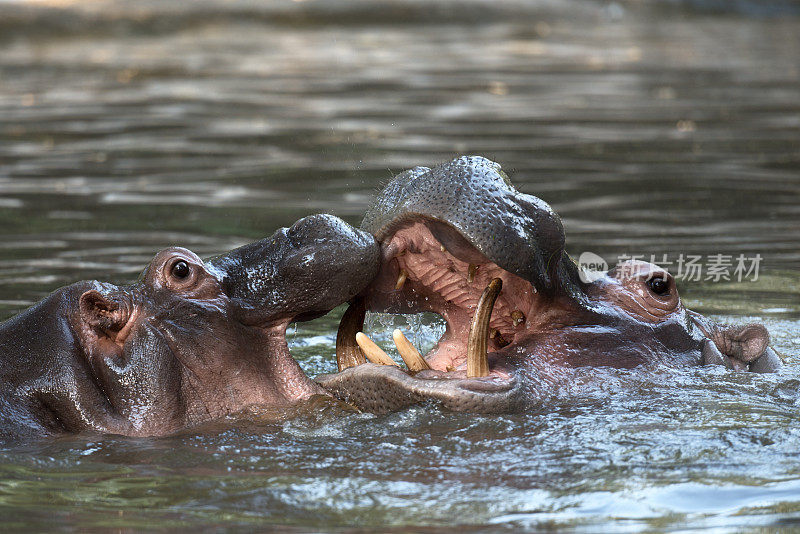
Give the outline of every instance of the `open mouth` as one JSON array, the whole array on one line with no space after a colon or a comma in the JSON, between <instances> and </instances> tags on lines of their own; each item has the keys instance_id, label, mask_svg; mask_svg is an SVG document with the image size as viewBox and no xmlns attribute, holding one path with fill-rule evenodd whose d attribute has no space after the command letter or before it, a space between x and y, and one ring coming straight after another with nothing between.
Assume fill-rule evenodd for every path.
<instances>
[{"instance_id":1,"label":"open mouth","mask_svg":"<svg viewBox=\"0 0 800 534\"><path fill-rule=\"evenodd\" d=\"M433 349L423 356L405 337L400 330L395 330L392 337L409 375L421 380L459 379L459 386L474 390L507 389L515 379L511 364L515 351L515 344L530 331L532 325L528 318L534 316L538 294L531 283L505 270L487 258L450 228L446 231L447 239L439 240L433 233L441 235L444 223L424 219L405 224L383 241L381 269L377 278L352 304L342 318L337 336L337 360L340 371L368 362L380 365L400 366L362 332L366 310L403 314L429 312L438 313L446 321L446 331Z\"/></svg>"},{"instance_id":2,"label":"open mouth","mask_svg":"<svg viewBox=\"0 0 800 534\"><path fill-rule=\"evenodd\" d=\"M603 285L588 285L565 250L565 233L560 218L545 201L516 190L498 164L477 156L463 156L431 168L418 166L397 175L378 195L360 226L381 244L379 274L361 291L342 318L337 338L338 373L316 377L316 381L334 395L368 411L381 413L428 400L439 401L445 409L496 414L523 409L564 378L559 370L588 364L633 367L652 358L670 336L679 335L680 353L693 359L693 339L677 316L658 324L638 321L642 314L628 312L620 303L587 293ZM446 321L446 331L434 348L423 356L396 330L392 335L406 368L402 367L362 333L366 310L397 314L436 313ZM728 336L732 347L748 345L748 340L767 340L766 333L746 329ZM650 296L650 285L628 289L619 285L618 294ZM655 334L662 336L639 349L637 339L652 339ZM617 325L631 329L633 340L619 333ZM760 357L761 344L753 344L752 357Z\"/></svg>"},{"instance_id":3,"label":"open mouth","mask_svg":"<svg viewBox=\"0 0 800 534\"><path fill-rule=\"evenodd\" d=\"M380 270L369 286L361 292L343 317L337 338L337 357L340 373L315 378L325 389L362 409L379 413L427 400L439 401L444 408L460 411L498 413L518 410L525 401L524 389L539 378L521 372L538 337L559 323L555 302L578 297L577 269L564 253L564 231L559 217L544 201L516 191L498 164L480 157L464 156L432 168L416 167L398 175L381 191L360 225L381 243ZM406 367L402 368L361 333L366 310L396 314L436 313L446 321L446 331L430 352L421 356L398 331L392 335Z\"/></svg>"}]
</instances>

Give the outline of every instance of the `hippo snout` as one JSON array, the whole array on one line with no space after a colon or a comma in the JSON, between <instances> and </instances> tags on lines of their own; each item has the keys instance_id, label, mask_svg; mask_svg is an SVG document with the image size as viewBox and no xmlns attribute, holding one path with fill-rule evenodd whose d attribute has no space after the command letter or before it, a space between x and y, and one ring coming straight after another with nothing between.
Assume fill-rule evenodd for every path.
<instances>
[{"instance_id":1,"label":"hippo snout","mask_svg":"<svg viewBox=\"0 0 800 534\"><path fill-rule=\"evenodd\" d=\"M277 230L271 237L246 245L209 261L206 266L219 278L226 293L246 317L246 322L262 324L286 321L308 320L321 315L352 298L368 285L376 275L380 266L379 246L375 238L367 232L355 228L333 215L319 214L303 218L290 227Z\"/></svg>"},{"instance_id":2,"label":"hippo snout","mask_svg":"<svg viewBox=\"0 0 800 534\"><path fill-rule=\"evenodd\" d=\"M354 228L337 217L323 214L302 218L285 233L293 248L284 256L280 265L282 275L288 281L289 297L294 303L298 312L294 320L305 320L318 316L351 299L365 288L375 277L380 267L380 248L376 239L368 232Z\"/></svg>"}]
</instances>

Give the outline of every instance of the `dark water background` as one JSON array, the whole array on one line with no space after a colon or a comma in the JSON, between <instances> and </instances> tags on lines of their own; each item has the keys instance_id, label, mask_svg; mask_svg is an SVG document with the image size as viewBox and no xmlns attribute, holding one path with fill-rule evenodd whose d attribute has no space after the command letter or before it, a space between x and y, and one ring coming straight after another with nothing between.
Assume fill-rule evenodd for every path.
<instances>
[{"instance_id":1,"label":"dark water background","mask_svg":"<svg viewBox=\"0 0 800 534\"><path fill-rule=\"evenodd\" d=\"M424 406L385 417L345 414L330 405L314 406L281 423L246 422L163 439L66 438L0 452L0 519L7 530L144 529L282 526L286 531L391 528L399 532L540 528L604 531L756 528L800 522L800 8L796 2L577 1L495 2L257 2L253 1L139 2L0 2L0 316L9 317L62 285L89 278L129 283L160 247L179 244L207 256L260 237L311 212L331 212L356 224L375 191L395 173L414 165L440 162L468 152L500 161L520 189L549 201L564 218L571 254L592 251L610 260L621 254L762 256L758 281L682 281L679 286L688 306L728 322L762 321L790 365L778 376L753 376L706 369L644 377L628 372L588 371L573 396L522 416L485 417L445 414ZM292 351L310 375L333 370L332 347L339 311L291 333ZM433 343L435 329L414 326L419 343ZM377 319L372 327L382 341L388 332Z\"/></svg>"}]
</instances>

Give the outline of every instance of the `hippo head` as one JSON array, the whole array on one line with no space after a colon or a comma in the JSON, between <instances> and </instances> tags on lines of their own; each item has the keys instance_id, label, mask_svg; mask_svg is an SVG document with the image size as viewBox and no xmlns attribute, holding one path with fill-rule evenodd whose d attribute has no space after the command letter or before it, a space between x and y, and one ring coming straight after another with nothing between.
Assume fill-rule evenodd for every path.
<instances>
[{"instance_id":1,"label":"hippo head","mask_svg":"<svg viewBox=\"0 0 800 534\"><path fill-rule=\"evenodd\" d=\"M282 407L325 391L305 376L288 351L285 334L288 323L312 319L355 296L377 274L379 250L373 237L330 215L309 216L265 239L242 247L205 262L185 248L169 248L157 253L136 284L123 287L97 282L81 282L60 290L38 305L4 324L0 332L1 358L5 358L0 381L13 384L39 425L50 431L78 431L88 429L131 435L159 435L236 412L250 405ZM0 404L12 402L0 395Z\"/></svg>"},{"instance_id":2,"label":"hippo head","mask_svg":"<svg viewBox=\"0 0 800 534\"><path fill-rule=\"evenodd\" d=\"M586 282L565 249L565 235L559 216L541 199L516 191L498 165L481 157L463 157L434 168L418 167L398 175L380 194L361 225L379 240L382 252L380 273L344 314L336 350L340 373L318 377L317 381L334 394L368 411L382 412L426 400L437 400L445 407L456 411L499 412L516 411L534 402L563 382L569 369L584 366L638 367L653 363L677 366L717 363L742 369L771 370L781 363L768 346L768 334L761 324L732 328L717 325L683 307L673 279L665 270L645 262L627 262ZM394 340L410 371L400 369L360 332L366 310L396 313L435 312L448 323L442 339L423 359L397 330Z\"/></svg>"}]
</instances>

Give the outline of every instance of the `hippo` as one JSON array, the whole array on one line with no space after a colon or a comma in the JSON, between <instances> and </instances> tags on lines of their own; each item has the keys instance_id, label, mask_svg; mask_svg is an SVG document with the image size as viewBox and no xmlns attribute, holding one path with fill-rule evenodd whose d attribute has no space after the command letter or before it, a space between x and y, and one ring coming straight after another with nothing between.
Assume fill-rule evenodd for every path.
<instances>
[{"instance_id":1,"label":"hippo","mask_svg":"<svg viewBox=\"0 0 800 534\"><path fill-rule=\"evenodd\" d=\"M637 369L714 365L756 372L777 371L782 361L769 344L769 332L760 324L733 326L717 324L683 306L673 276L655 264L633 261L623 263L606 272L585 276L565 251L565 232L559 216L542 199L517 191L497 163L474 156L459 158L432 168L417 167L397 175L382 191L364 217L361 228L373 234L381 244L381 266L377 277L357 296L343 316L337 338L338 373L317 377L317 382L334 395L368 412L383 413L430 400L449 410L484 413L521 412L537 404L575 375L571 371L589 366ZM447 329L435 347L423 358L398 329L392 335L407 369L403 369L361 332L366 311L406 314L433 312L445 319Z\"/></svg>"},{"instance_id":2,"label":"hippo","mask_svg":"<svg viewBox=\"0 0 800 534\"><path fill-rule=\"evenodd\" d=\"M158 252L134 285L122 286L88 280L60 288L33 307L0 324L0 439L6 442L39 436L89 431L134 436L158 436L220 418L254 405L281 409L326 392L304 374L288 350L285 334L288 323L313 319L354 297L375 277L379 267L379 248L373 236L329 215L314 215L275 232L271 237L244 246L205 262L186 248L172 247Z\"/></svg>"}]
</instances>

